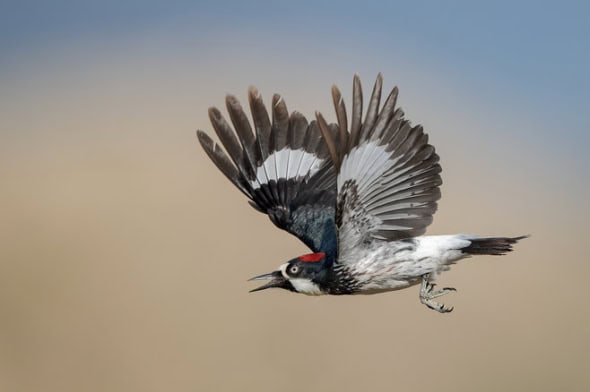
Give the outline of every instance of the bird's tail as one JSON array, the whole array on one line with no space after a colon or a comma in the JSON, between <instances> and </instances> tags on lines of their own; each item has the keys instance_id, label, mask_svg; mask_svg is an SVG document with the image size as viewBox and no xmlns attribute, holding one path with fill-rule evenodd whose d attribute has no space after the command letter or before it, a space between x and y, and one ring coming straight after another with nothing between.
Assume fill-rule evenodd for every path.
<instances>
[{"instance_id":1,"label":"bird's tail","mask_svg":"<svg viewBox=\"0 0 590 392\"><path fill-rule=\"evenodd\" d=\"M464 254L475 255L503 255L513 250L511 246L520 240L529 237L528 236L510 237L501 237L479 238L467 238L471 242L468 246L461 249Z\"/></svg>"}]
</instances>

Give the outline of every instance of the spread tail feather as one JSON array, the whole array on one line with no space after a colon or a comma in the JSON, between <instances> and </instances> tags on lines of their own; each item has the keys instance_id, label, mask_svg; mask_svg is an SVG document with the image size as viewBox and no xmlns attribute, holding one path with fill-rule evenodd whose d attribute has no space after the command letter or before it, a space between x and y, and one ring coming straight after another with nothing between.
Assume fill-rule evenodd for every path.
<instances>
[{"instance_id":1,"label":"spread tail feather","mask_svg":"<svg viewBox=\"0 0 590 392\"><path fill-rule=\"evenodd\" d=\"M520 236L518 237L503 237L481 238L471 238L467 239L472 243L468 246L461 249L462 253L473 255L503 255L513 250L511 246L520 240L529 237L527 236Z\"/></svg>"}]
</instances>

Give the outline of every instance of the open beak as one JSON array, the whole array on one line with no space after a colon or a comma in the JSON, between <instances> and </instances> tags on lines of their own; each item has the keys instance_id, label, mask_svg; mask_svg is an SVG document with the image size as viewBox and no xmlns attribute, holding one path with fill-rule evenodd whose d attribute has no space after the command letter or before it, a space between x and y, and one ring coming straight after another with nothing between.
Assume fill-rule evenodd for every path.
<instances>
[{"instance_id":1,"label":"open beak","mask_svg":"<svg viewBox=\"0 0 590 392\"><path fill-rule=\"evenodd\" d=\"M270 279L269 282L261 286L249 291L252 292L263 290L270 288L282 288L289 289L290 282L283 277L281 271L274 271L274 272L253 277L248 281L257 280L263 280Z\"/></svg>"}]
</instances>

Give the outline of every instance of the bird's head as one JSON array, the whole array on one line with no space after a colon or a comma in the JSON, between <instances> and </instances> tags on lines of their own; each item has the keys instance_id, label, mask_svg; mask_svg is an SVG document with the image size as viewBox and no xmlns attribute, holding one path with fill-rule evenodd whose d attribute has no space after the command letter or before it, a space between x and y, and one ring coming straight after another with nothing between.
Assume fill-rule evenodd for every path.
<instances>
[{"instance_id":1,"label":"bird's head","mask_svg":"<svg viewBox=\"0 0 590 392\"><path fill-rule=\"evenodd\" d=\"M249 292L259 291L270 288L281 288L300 293L311 295L320 295L325 293L322 289L322 282L325 282L327 278L326 258L326 254L322 252L318 252L301 256L293 259L283 264L274 272L253 277L249 280L262 280L269 279L271 280L267 283Z\"/></svg>"}]
</instances>

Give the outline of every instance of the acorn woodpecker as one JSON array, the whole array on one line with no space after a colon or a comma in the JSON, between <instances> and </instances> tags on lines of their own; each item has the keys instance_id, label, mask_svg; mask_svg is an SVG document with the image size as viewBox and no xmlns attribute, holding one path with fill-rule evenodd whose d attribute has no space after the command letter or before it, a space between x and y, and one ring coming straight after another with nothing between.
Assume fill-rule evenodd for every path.
<instances>
[{"instance_id":1,"label":"acorn woodpecker","mask_svg":"<svg viewBox=\"0 0 590 392\"><path fill-rule=\"evenodd\" d=\"M197 131L198 139L211 160L226 177L250 199L250 204L257 210L266 214L276 226L296 236L314 252L285 262L274 272L257 276L250 280L270 280L265 284L251 291L279 288L310 295L372 294L401 289L420 283L419 299L425 306L442 313L453 310L434 299L456 289L450 288L435 289L434 278L459 260L474 255L502 255L512 250L512 245L524 237L483 237L463 234L453 235L422 236L437 208L441 183L439 158L420 125L412 126L400 108L396 108L398 89L394 88L381 107L382 75L378 74L363 121L363 94L358 74L353 79L353 100L350 124L340 90L335 86L331 89L338 123L328 124L322 115L316 112L316 120L310 122L299 112L289 113L284 100L277 93L273 97L270 117L258 91L252 87L248 94L253 126L236 98L228 94L226 104L233 127L228 124L218 109L210 107L209 116L215 131L226 152L203 131Z\"/></svg>"}]
</instances>

